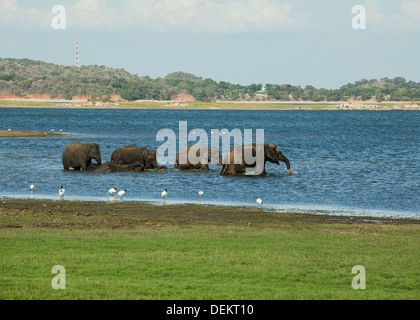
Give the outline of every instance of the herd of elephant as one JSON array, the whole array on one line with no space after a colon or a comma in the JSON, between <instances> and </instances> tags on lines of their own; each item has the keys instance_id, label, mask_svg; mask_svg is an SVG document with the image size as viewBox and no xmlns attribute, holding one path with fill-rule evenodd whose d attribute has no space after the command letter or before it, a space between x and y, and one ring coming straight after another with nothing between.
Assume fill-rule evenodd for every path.
<instances>
[{"instance_id":1,"label":"herd of elephant","mask_svg":"<svg viewBox=\"0 0 420 320\"><path fill-rule=\"evenodd\" d=\"M64 170L68 170L73 169L100 173L117 172L141 172L145 170L156 169L166 169L167 167L158 165L157 160L157 151L142 147L130 146L121 147L115 150L111 156L111 161L102 164L99 144L95 143L83 143L73 142L66 146L62 153L62 161ZM254 155L256 154L256 149L262 145L251 144L236 148L242 148L242 161L235 161L235 148L232 148L229 152L230 156L228 161L223 161L222 157L218 149L210 148L205 148L195 145L188 146L186 150L179 152L176 156L174 167L181 170L198 169L205 171L209 170L209 162L215 163L223 166L220 175L234 175L246 172L247 168L251 168L255 167L255 163L247 163L244 156L246 148L250 148ZM263 175L267 174L265 170L265 162L268 161L277 164L281 161L285 163L289 174L294 174L291 169L289 160L284 156L275 144L264 144L264 167L260 174ZM195 155L193 162L189 158L183 159L184 155ZM92 163L93 158L97 163Z\"/></svg>"}]
</instances>

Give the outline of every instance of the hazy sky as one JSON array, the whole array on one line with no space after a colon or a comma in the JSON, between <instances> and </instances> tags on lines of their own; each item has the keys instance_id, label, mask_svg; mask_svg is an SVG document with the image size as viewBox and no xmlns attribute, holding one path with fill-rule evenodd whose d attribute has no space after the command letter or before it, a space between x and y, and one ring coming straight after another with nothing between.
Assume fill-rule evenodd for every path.
<instances>
[{"instance_id":1,"label":"hazy sky","mask_svg":"<svg viewBox=\"0 0 420 320\"><path fill-rule=\"evenodd\" d=\"M260 0L49 0L42 1L24 0L0 0L0 58L26 58L66 65L75 65L75 38L79 35L80 49L80 64L85 65L93 64L125 69L140 76L163 77L172 72L179 71L189 72L201 77L241 84L262 83L287 83L304 86L308 84L318 87L333 88L362 79L402 76L409 80L420 81L420 0ZM56 5L62 5L66 10L66 28L54 30L51 23L55 15L51 9ZM362 5L366 11L366 29L353 30L352 21L360 12L352 13L354 5Z\"/></svg>"}]
</instances>

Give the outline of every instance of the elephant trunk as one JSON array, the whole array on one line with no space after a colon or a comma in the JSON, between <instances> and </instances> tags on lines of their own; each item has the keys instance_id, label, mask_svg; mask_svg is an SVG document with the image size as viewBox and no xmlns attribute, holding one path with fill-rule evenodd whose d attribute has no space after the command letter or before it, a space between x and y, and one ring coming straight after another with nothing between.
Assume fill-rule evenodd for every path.
<instances>
[{"instance_id":1,"label":"elephant trunk","mask_svg":"<svg viewBox=\"0 0 420 320\"><path fill-rule=\"evenodd\" d=\"M102 164L101 161L101 157L99 156L95 158L96 162L100 165Z\"/></svg>"},{"instance_id":2,"label":"elephant trunk","mask_svg":"<svg viewBox=\"0 0 420 320\"><path fill-rule=\"evenodd\" d=\"M288 159L284 156L282 156L278 159L281 161L285 163L287 167L287 171L290 175L294 175L295 174L291 169L290 163Z\"/></svg>"}]
</instances>

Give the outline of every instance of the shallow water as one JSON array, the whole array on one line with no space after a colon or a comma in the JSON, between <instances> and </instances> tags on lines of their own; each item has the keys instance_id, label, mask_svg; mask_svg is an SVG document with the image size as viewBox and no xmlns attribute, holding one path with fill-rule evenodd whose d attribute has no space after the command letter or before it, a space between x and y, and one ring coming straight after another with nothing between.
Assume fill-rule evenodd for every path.
<instances>
[{"instance_id":1,"label":"shallow water","mask_svg":"<svg viewBox=\"0 0 420 320\"><path fill-rule=\"evenodd\" d=\"M264 207L282 211L300 211L320 213L405 217L420 218L419 188L420 184L419 144L420 112L416 111L248 111L226 110L136 110L36 109L0 108L0 129L46 131L63 129L64 133L72 133L78 136L42 138L24 138L0 139L0 197L30 197L50 199L58 199L58 189L62 184L66 190L65 199L91 199L108 201L107 190L111 187L127 190L125 201L160 201L160 192L166 187L169 193L167 203L197 202L212 204L254 206L258 196L264 200ZM221 168L212 164L209 172L194 171L181 172L168 165L168 170L155 172L99 174L79 172L63 172L61 160L61 151L70 142L96 142L100 144L103 162L110 160L111 153L118 147L129 145L157 148L163 143L156 141L156 134L161 129L168 128L178 132L179 121L188 121L188 130L199 128L206 130L209 136L212 129L254 129L264 129L265 143L276 143L290 162L295 175L288 175L284 163L279 166L268 162L266 168L268 173L266 177L246 176L227 177L218 175ZM33 183L36 187L34 194L30 194L28 186ZM204 199L199 199L198 190L204 190Z\"/></svg>"}]
</instances>

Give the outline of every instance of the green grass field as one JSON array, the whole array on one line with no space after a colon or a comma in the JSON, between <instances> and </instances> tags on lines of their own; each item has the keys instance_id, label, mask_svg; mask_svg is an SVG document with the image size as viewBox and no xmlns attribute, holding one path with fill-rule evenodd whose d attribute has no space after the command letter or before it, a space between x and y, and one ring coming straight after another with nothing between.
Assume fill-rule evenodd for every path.
<instances>
[{"instance_id":1,"label":"green grass field","mask_svg":"<svg viewBox=\"0 0 420 320\"><path fill-rule=\"evenodd\" d=\"M320 216L266 212L251 208L230 208L199 206L158 206L124 203L81 203L45 201L11 200L0 205L0 236L1 242L0 299L241 299L420 299L419 268L420 255L419 224L408 221ZM54 290L50 284L54 276L51 271L54 265L62 265L66 271L66 290ZM366 268L366 290L352 289L352 268L357 264Z\"/></svg>"}]
</instances>

